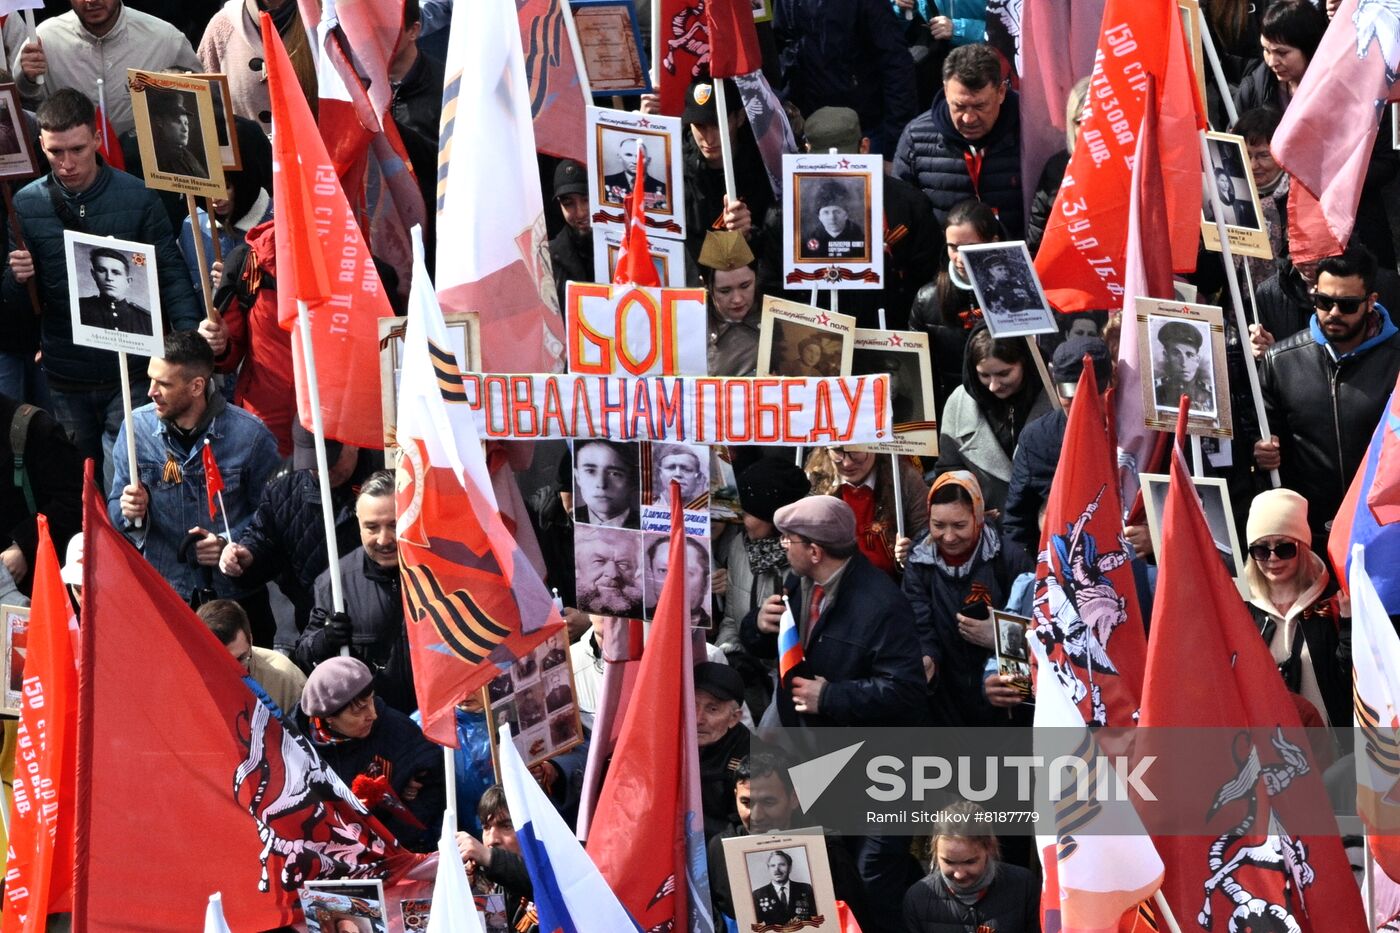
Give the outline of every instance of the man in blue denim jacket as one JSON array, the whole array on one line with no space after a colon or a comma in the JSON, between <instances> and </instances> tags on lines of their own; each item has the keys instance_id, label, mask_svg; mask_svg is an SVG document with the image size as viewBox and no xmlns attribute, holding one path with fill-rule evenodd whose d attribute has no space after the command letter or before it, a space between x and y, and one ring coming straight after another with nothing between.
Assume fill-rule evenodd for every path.
<instances>
[{"instance_id":1,"label":"man in blue denim jacket","mask_svg":"<svg viewBox=\"0 0 1400 933\"><path fill-rule=\"evenodd\" d=\"M235 538L243 533L255 510L263 487L280 462L274 436L257 417L226 402L222 395L212 390L213 354L207 342L194 331L167 334L163 359L151 358L148 368L151 403L135 410L132 421L136 438L137 483L132 482L123 425L114 451L115 473L108 497L109 515L180 596L187 598L210 580L218 597L236 599L249 611L257 641L259 617L270 618L265 587L250 592L216 570L224 543L225 518ZM212 522L209 517L202 451L207 438L224 483L221 510L228 511ZM179 562L177 554L182 540L193 532L202 536L193 549L199 566Z\"/></svg>"}]
</instances>

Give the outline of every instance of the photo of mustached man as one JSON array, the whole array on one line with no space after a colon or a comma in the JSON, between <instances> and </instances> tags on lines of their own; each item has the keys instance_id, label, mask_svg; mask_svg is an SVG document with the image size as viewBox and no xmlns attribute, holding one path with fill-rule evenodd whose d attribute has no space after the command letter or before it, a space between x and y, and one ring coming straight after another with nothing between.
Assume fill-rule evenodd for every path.
<instances>
[{"instance_id":1,"label":"photo of mustached man","mask_svg":"<svg viewBox=\"0 0 1400 933\"><path fill-rule=\"evenodd\" d=\"M575 525L574 540L577 603L580 610L608 616L641 618L643 598L642 589L642 535L619 529Z\"/></svg>"}]
</instances>

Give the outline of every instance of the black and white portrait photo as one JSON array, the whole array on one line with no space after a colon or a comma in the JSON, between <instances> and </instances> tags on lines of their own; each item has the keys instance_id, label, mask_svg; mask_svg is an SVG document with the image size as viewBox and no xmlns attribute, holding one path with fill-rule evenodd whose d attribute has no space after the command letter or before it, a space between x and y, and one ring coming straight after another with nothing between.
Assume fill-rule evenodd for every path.
<instances>
[{"instance_id":1,"label":"black and white portrait photo","mask_svg":"<svg viewBox=\"0 0 1400 933\"><path fill-rule=\"evenodd\" d=\"M959 251L979 305L993 337L999 338L1057 332L1058 327L1041 288L1028 252L1022 241L980 244L960 247Z\"/></svg>"},{"instance_id":2,"label":"black and white portrait photo","mask_svg":"<svg viewBox=\"0 0 1400 933\"><path fill-rule=\"evenodd\" d=\"M163 329L160 318L154 246L65 230L65 245L74 341L78 344L147 355L160 355L163 345Z\"/></svg>"},{"instance_id":3,"label":"black and white portrait photo","mask_svg":"<svg viewBox=\"0 0 1400 933\"><path fill-rule=\"evenodd\" d=\"M0 84L0 179L18 180L32 177L38 174L39 170L23 109L14 84Z\"/></svg>"},{"instance_id":4,"label":"black and white portrait photo","mask_svg":"<svg viewBox=\"0 0 1400 933\"><path fill-rule=\"evenodd\" d=\"M1209 324L1179 319L1149 318L1152 353L1152 373L1156 408L1178 411L1181 395L1188 396L1191 414L1213 417L1216 413L1215 389L1213 377L1212 345Z\"/></svg>"},{"instance_id":5,"label":"black and white portrait photo","mask_svg":"<svg viewBox=\"0 0 1400 933\"><path fill-rule=\"evenodd\" d=\"M1229 575L1236 580L1242 579L1244 572L1243 556L1238 544L1238 535L1233 521L1228 489L1223 479L1207 477L1193 477L1192 482L1209 528L1213 544ZM1140 474L1144 496L1149 529L1155 551L1161 553L1161 529L1171 480L1166 474Z\"/></svg>"},{"instance_id":6,"label":"black and white portrait photo","mask_svg":"<svg viewBox=\"0 0 1400 933\"><path fill-rule=\"evenodd\" d=\"M156 167L160 172L196 178L209 178L209 166L200 147L192 144L192 140L201 140L200 125L192 92L173 90L158 90L153 88L146 91L151 124Z\"/></svg>"},{"instance_id":7,"label":"black and white portrait photo","mask_svg":"<svg viewBox=\"0 0 1400 933\"><path fill-rule=\"evenodd\" d=\"M697 503L709 493L708 452L706 448L666 443L652 443L645 448L650 470L650 500L654 507L670 509L671 482L677 482L680 487L682 502L686 507L701 507Z\"/></svg>"},{"instance_id":8,"label":"black and white portrait photo","mask_svg":"<svg viewBox=\"0 0 1400 933\"><path fill-rule=\"evenodd\" d=\"M707 546L708 539L686 534L685 540L685 591L688 618L691 628L711 628L709 575L710 557ZM644 547L647 618L652 618L663 587L670 575L669 534L646 534Z\"/></svg>"},{"instance_id":9,"label":"black and white portrait photo","mask_svg":"<svg viewBox=\"0 0 1400 933\"><path fill-rule=\"evenodd\" d=\"M869 245L866 234L869 221L869 205L866 198L867 180L865 176L817 175L799 175L796 181L801 234L798 247L798 261L824 261L832 259L863 262L869 260Z\"/></svg>"},{"instance_id":10,"label":"black and white portrait photo","mask_svg":"<svg viewBox=\"0 0 1400 933\"><path fill-rule=\"evenodd\" d=\"M992 616L995 627L995 651L997 658L998 673L1011 676L1028 684L1031 673L1029 647L1027 640L1027 627L1030 619L1009 613L993 611Z\"/></svg>"},{"instance_id":11,"label":"black and white portrait photo","mask_svg":"<svg viewBox=\"0 0 1400 933\"><path fill-rule=\"evenodd\" d=\"M684 239L686 221L681 189L681 120L676 117L588 106L586 110L586 127L589 206L595 235L607 228L624 229L626 225L626 203L634 188L641 192L649 238ZM636 177L639 153L646 158L641 180Z\"/></svg>"},{"instance_id":12,"label":"black and white portrait photo","mask_svg":"<svg viewBox=\"0 0 1400 933\"><path fill-rule=\"evenodd\" d=\"M636 172L639 154L645 158L643 180L644 206L647 210L664 211L670 208L669 182L667 176L668 162L665 157L668 141L664 136L635 134L603 128L601 132L600 155L604 173L602 180L602 203L621 206L636 187Z\"/></svg>"},{"instance_id":13,"label":"black and white portrait photo","mask_svg":"<svg viewBox=\"0 0 1400 933\"><path fill-rule=\"evenodd\" d=\"M228 76L223 74L199 74L191 76L208 81L213 109L215 136L219 150L222 167L226 170L241 170L242 166L237 134L230 131L235 125L235 115L231 96L228 87Z\"/></svg>"},{"instance_id":14,"label":"black and white portrait photo","mask_svg":"<svg viewBox=\"0 0 1400 933\"><path fill-rule=\"evenodd\" d=\"M639 445L633 443L623 443L598 439L587 439L574 442L574 519L577 523L631 529L640 529Z\"/></svg>"},{"instance_id":15,"label":"black and white portrait photo","mask_svg":"<svg viewBox=\"0 0 1400 933\"><path fill-rule=\"evenodd\" d=\"M807 861L807 846L796 846L789 849L776 849L748 854L746 860L756 922L766 927L781 927L796 921L810 920L818 915L817 901Z\"/></svg>"},{"instance_id":16,"label":"black and white portrait photo","mask_svg":"<svg viewBox=\"0 0 1400 933\"><path fill-rule=\"evenodd\" d=\"M723 842L726 871L731 882L733 908L739 929L753 933L808 929L836 929L836 903L824 834L820 828L811 827L726 838Z\"/></svg>"},{"instance_id":17,"label":"black and white portrait photo","mask_svg":"<svg viewBox=\"0 0 1400 933\"><path fill-rule=\"evenodd\" d=\"M222 158L210 81L189 75L145 72L132 69L127 72L142 168L148 187L198 196L225 197L225 183Z\"/></svg>"},{"instance_id":18,"label":"black and white portrait photo","mask_svg":"<svg viewBox=\"0 0 1400 933\"><path fill-rule=\"evenodd\" d=\"M574 531L574 552L577 606L582 611L627 618L641 618L643 598L642 585L643 570L642 537L641 533L615 528L576 525Z\"/></svg>"},{"instance_id":19,"label":"black and white portrait photo","mask_svg":"<svg viewBox=\"0 0 1400 933\"><path fill-rule=\"evenodd\" d=\"M919 356L915 353L889 349L874 349L863 347L859 342L853 352L852 373L860 375L886 373L890 378L890 397L894 427L924 421L931 417L931 406L926 406L925 391L925 375L922 371ZM931 381L926 384L931 388Z\"/></svg>"},{"instance_id":20,"label":"black and white portrait photo","mask_svg":"<svg viewBox=\"0 0 1400 933\"><path fill-rule=\"evenodd\" d=\"M1206 142L1211 162L1211 177L1207 180L1218 196L1221 206L1223 219L1227 226L1258 230L1262 229L1248 166L1242 146L1235 142L1235 137L1209 137ZM1205 197L1203 207L1204 220L1214 223L1213 198Z\"/></svg>"}]
</instances>

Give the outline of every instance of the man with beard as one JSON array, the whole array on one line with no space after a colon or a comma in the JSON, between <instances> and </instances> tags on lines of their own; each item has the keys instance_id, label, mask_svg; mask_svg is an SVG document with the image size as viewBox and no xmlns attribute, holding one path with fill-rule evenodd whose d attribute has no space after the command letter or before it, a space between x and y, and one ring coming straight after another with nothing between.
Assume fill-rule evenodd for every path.
<instances>
[{"instance_id":1,"label":"man with beard","mask_svg":"<svg viewBox=\"0 0 1400 933\"><path fill-rule=\"evenodd\" d=\"M1277 343L1264 355L1260 369L1261 389L1273 437L1254 443L1254 461L1261 470L1279 469L1283 485L1307 497L1315 551L1325 551L1328 525L1362 461L1400 370L1400 332L1375 294L1376 261L1365 247L1353 243L1343 254L1318 261L1316 285L1311 295L1316 311L1308 329Z\"/></svg>"},{"instance_id":2,"label":"man with beard","mask_svg":"<svg viewBox=\"0 0 1400 933\"><path fill-rule=\"evenodd\" d=\"M589 208L587 172L583 165L573 160L562 160L556 168L553 181L555 202L559 207L565 224L549 243L553 273L561 309L566 306L566 287L568 281L593 282L593 237Z\"/></svg>"},{"instance_id":3,"label":"man with beard","mask_svg":"<svg viewBox=\"0 0 1400 933\"><path fill-rule=\"evenodd\" d=\"M642 596L640 580L640 536L611 529L602 529L579 525L575 527L576 582L579 610L609 616L641 618Z\"/></svg>"}]
</instances>

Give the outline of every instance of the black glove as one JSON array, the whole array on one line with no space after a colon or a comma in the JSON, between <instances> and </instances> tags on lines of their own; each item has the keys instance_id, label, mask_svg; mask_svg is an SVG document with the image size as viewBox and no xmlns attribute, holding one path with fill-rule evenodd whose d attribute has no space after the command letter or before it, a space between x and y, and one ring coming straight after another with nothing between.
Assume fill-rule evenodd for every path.
<instances>
[{"instance_id":1,"label":"black glove","mask_svg":"<svg viewBox=\"0 0 1400 933\"><path fill-rule=\"evenodd\" d=\"M327 616L324 628L324 637L327 644L332 647L339 648L350 644L352 635L352 629L350 617L345 612L333 612Z\"/></svg>"}]
</instances>

